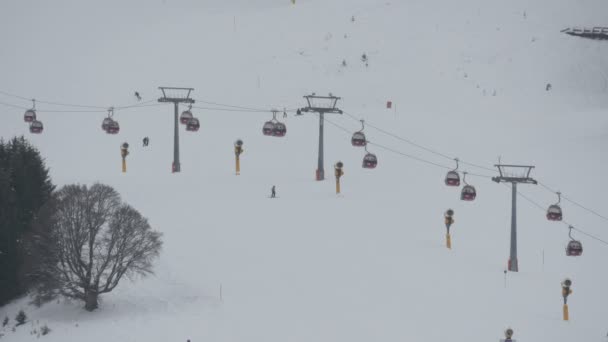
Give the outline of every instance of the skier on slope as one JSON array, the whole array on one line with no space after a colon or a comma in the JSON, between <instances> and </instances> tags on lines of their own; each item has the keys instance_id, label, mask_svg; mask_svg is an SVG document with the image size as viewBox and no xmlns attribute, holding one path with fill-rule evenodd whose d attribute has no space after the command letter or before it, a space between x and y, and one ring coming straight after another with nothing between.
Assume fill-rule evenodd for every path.
<instances>
[{"instance_id":1,"label":"skier on slope","mask_svg":"<svg viewBox=\"0 0 608 342\"><path fill-rule=\"evenodd\" d=\"M146 147L147 147L149 143L149 139L147 136L143 138L143 146Z\"/></svg>"},{"instance_id":2,"label":"skier on slope","mask_svg":"<svg viewBox=\"0 0 608 342\"><path fill-rule=\"evenodd\" d=\"M137 100L137 101L141 101L142 99L139 93L140 92L135 91L135 92L134 94Z\"/></svg>"},{"instance_id":3,"label":"skier on slope","mask_svg":"<svg viewBox=\"0 0 608 342\"><path fill-rule=\"evenodd\" d=\"M275 198L276 196L276 192L275 185L273 185L271 189L271 198Z\"/></svg>"}]
</instances>

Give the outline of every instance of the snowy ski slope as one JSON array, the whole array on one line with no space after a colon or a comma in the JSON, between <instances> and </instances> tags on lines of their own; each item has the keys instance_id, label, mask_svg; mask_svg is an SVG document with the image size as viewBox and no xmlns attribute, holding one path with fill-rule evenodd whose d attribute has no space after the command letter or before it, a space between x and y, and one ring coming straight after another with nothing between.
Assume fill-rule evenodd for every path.
<instances>
[{"instance_id":1,"label":"snowy ski slope","mask_svg":"<svg viewBox=\"0 0 608 342\"><path fill-rule=\"evenodd\" d=\"M266 342L343 341L498 341L507 325L514 328L517 341L602 341L608 332L607 245L576 232L585 249L582 258L566 258L567 225L546 221L543 211L520 197L518 204L520 272L504 275L509 248L510 190L484 177L466 177L479 191L476 202L459 201L459 190L443 185L444 169L404 155L453 168L453 157L488 168L497 162L534 164L533 178L606 216L608 124L608 44L574 38L558 32L565 27L605 24L608 3L601 0L570 1L308 0L256 0L68 1L6 0L0 3L0 91L43 101L101 106L95 109L37 103L46 132L36 137L29 134L21 115L30 102L0 93L0 109L0 137L24 134L43 152L56 184L104 182L113 186L164 235L164 248L152 277L125 282L103 299L99 311L86 313L80 303L59 302L37 309L20 300L0 308L0 318L24 308L33 322L14 331L2 330L6 341L33 341L32 328L46 323L52 330L45 341L262 341ZM272 117L270 113L227 111L208 102L259 109L304 107L303 95L312 93L342 96L339 107L352 116L327 116L325 157L327 181L315 182L318 124L315 114L286 118L286 138L263 137L261 125ZM157 104L158 86L195 87L196 106L215 109L193 109L202 126L198 133L180 131L182 174L171 174L173 121L172 106ZM365 131L380 162L377 170L362 170L363 149L350 146L350 134L360 128L358 119L447 156L432 153L368 127ZM608 241L608 222L564 200L564 219L590 234ZM115 112L122 129L118 136L108 136L99 129L107 107L134 104L133 91L141 92L145 106ZM573 279L569 322L562 322L560 282L565 276ZM522 193L545 207L558 199L540 186L519 186ZM451 251L444 247L443 211L455 209ZM345 165L341 196L335 196L331 166L340 159ZM232 143L239 137L244 140L240 177L235 176ZM124 141L131 143L127 174L121 174L119 146ZM463 164L459 170L491 176L494 172ZM276 185L279 199L268 200L271 185ZM150 147L141 148L141 138L150 136ZM362 53L369 55L368 68L359 60ZM389 99L397 109L385 109Z\"/></svg>"}]
</instances>

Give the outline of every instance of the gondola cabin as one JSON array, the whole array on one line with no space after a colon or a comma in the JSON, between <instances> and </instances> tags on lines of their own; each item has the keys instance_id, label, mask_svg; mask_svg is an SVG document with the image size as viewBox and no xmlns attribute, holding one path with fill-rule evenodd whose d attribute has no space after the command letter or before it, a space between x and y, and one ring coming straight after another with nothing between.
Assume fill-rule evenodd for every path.
<instances>
[{"instance_id":1,"label":"gondola cabin","mask_svg":"<svg viewBox=\"0 0 608 342\"><path fill-rule=\"evenodd\" d=\"M263 134L267 136L272 136L274 131L275 125L276 124L272 121L268 121L264 123L263 128Z\"/></svg>"},{"instance_id":2,"label":"gondola cabin","mask_svg":"<svg viewBox=\"0 0 608 342\"><path fill-rule=\"evenodd\" d=\"M39 134L43 132L43 124L41 121L35 120L31 122L29 127L30 133L37 134Z\"/></svg>"},{"instance_id":3,"label":"gondola cabin","mask_svg":"<svg viewBox=\"0 0 608 342\"><path fill-rule=\"evenodd\" d=\"M24 121L30 123L36 120L36 113L34 109L28 109L24 114Z\"/></svg>"},{"instance_id":4,"label":"gondola cabin","mask_svg":"<svg viewBox=\"0 0 608 342\"><path fill-rule=\"evenodd\" d=\"M273 136L280 137L284 137L286 134L286 126L285 124L280 122L276 122L273 131Z\"/></svg>"},{"instance_id":5,"label":"gondola cabin","mask_svg":"<svg viewBox=\"0 0 608 342\"><path fill-rule=\"evenodd\" d=\"M200 123L198 119L196 118L191 118L186 125L186 130L189 131L194 132L198 131L200 127Z\"/></svg>"},{"instance_id":6,"label":"gondola cabin","mask_svg":"<svg viewBox=\"0 0 608 342\"><path fill-rule=\"evenodd\" d=\"M560 206L555 204L553 205L552 205L548 208L546 216L548 220L553 221L561 221L562 219L562 211Z\"/></svg>"},{"instance_id":7,"label":"gondola cabin","mask_svg":"<svg viewBox=\"0 0 608 342\"><path fill-rule=\"evenodd\" d=\"M566 255L569 256L581 256L583 251L582 243L580 241L574 240L570 240L566 248Z\"/></svg>"},{"instance_id":8,"label":"gondola cabin","mask_svg":"<svg viewBox=\"0 0 608 342\"><path fill-rule=\"evenodd\" d=\"M470 185L466 185L462 188L461 193L461 200L467 201L471 201L475 200L476 196L476 191L474 187Z\"/></svg>"},{"instance_id":9,"label":"gondola cabin","mask_svg":"<svg viewBox=\"0 0 608 342\"><path fill-rule=\"evenodd\" d=\"M363 168L371 169L376 168L378 161L376 155L371 153L368 153L364 156L363 161Z\"/></svg>"},{"instance_id":10,"label":"gondola cabin","mask_svg":"<svg viewBox=\"0 0 608 342\"><path fill-rule=\"evenodd\" d=\"M181 113L180 119L180 123L186 125L190 122L189 121L193 118L193 115L191 111L190 110L186 110Z\"/></svg>"},{"instance_id":11,"label":"gondola cabin","mask_svg":"<svg viewBox=\"0 0 608 342\"><path fill-rule=\"evenodd\" d=\"M120 127L118 122L112 119L111 118L111 123L110 121L106 129L106 133L111 134L118 134L120 130Z\"/></svg>"},{"instance_id":12,"label":"gondola cabin","mask_svg":"<svg viewBox=\"0 0 608 342\"><path fill-rule=\"evenodd\" d=\"M445 180L445 184L449 186L459 186L460 184L460 178L458 172L454 171L449 171L446 175Z\"/></svg>"},{"instance_id":13,"label":"gondola cabin","mask_svg":"<svg viewBox=\"0 0 608 342\"><path fill-rule=\"evenodd\" d=\"M102 125L101 126L104 131L108 131L107 130L109 126L113 120L112 118L108 117L107 117L102 121Z\"/></svg>"},{"instance_id":14,"label":"gondola cabin","mask_svg":"<svg viewBox=\"0 0 608 342\"><path fill-rule=\"evenodd\" d=\"M351 140L352 145L355 146L366 146L366 138L363 132L355 132L352 137Z\"/></svg>"}]
</instances>

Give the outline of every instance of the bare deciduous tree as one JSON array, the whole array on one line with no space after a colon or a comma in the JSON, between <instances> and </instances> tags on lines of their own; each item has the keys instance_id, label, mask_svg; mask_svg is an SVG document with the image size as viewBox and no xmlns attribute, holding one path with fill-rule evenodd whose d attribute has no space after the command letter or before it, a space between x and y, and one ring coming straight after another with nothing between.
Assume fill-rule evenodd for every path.
<instances>
[{"instance_id":1,"label":"bare deciduous tree","mask_svg":"<svg viewBox=\"0 0 608 342\"><path fill-rule=\"evenodd\" d=\"M48 227L47 233L40 237L41 248L46 251L45 264L34 276L39 282L36 293L38 301L46 301L60 295L84 301L86 310L92 311L98 307L99 295L112 291L124 276L146 275L152 273L152 262L159 254L162 245L161 234L152 230L146 218L128 204L122 203L119 195L111 186L96 184L89 188L83 185L68 185L58 191L48 205L45 214L43 209L37 223Z\"/></svg>"}]
</instances>

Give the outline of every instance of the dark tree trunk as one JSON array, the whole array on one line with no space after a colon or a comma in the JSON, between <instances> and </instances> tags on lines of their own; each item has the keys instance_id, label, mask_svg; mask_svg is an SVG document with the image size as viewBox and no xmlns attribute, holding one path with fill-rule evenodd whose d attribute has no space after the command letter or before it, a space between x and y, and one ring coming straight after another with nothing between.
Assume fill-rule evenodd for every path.
<instances>
[{"instance_id":1,"label":"dark tree trunk","mask_svg":"<svg viewBox=\"0 0 608 342\"><path fill-rule=\"evenodd\" d=\"M85 290L85 309L88 311L92 311L98 308L98 293L94 291L87 290L86 292Z\"/></svg>"}]
</instances>

